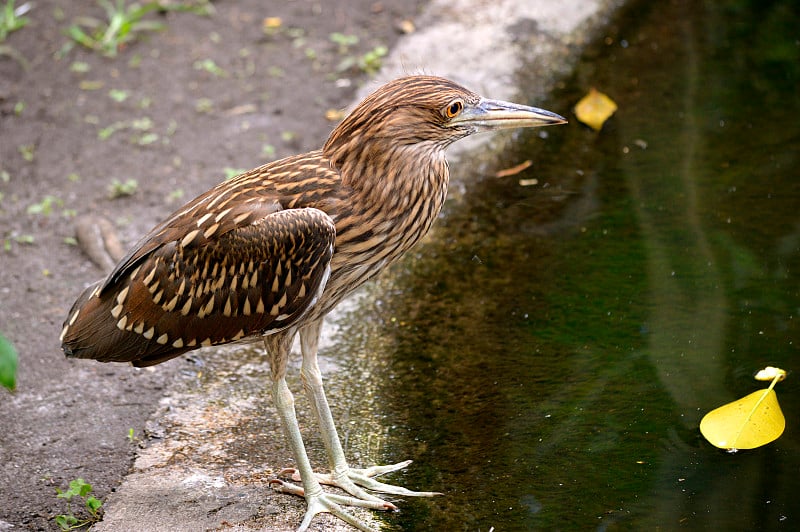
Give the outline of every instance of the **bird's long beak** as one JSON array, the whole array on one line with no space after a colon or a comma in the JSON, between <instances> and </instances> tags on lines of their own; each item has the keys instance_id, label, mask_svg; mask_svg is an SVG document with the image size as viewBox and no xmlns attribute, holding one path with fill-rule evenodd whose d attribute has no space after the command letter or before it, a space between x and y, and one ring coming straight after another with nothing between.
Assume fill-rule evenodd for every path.
<instances>
[{"instance_id":1,"label":"bird's long beak","mask_svg":"<svg viewBox=\"0 0 800 532\"><path fill-rule=\"evenodd\" d=\"M484 99L479 100L478 104L473 106L467 105L460 115L454 118L448 124L452 126L463 125L474 127L480 131L525 127L536 127L566 123L567 121L564 117L546 110L498 100Z\"/></svg>"}]
</instances>

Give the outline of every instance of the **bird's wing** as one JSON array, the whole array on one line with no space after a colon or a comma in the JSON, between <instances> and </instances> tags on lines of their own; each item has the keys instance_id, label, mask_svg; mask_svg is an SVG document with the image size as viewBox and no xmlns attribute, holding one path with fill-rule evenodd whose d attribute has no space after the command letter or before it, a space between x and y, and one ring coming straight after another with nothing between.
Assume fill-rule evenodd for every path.
<instances>
[{"instance_id":1,"label":"bird's wing","mask_svg":"<svg viewBox=\"0 0 800 532\"><path fill-rule=\"evenodd\" d=\"M196 198L161 223L143 237L120 261L102 285L101 292L113 286L123 277L132 271L148 256L155 250L171 242L177 242L184 247L201 247L213 239L218 239L230 231L238 227L244 227L263 219L272 213L283 210L284 206L275 198L258 194L256 188L240 186L241 182L224 182ZM260 169L256 169L246 174L257 176Z\"/></svg>"},{"instance_id":2,"label":"bird's wing","mask_svg":"<svg viewBox=\"0 0 800 532\"><path fill-rule=\"evenodd\" d=\"M327 277L335 240L335 225L328 215L316 208L293 208L282 210L276 202L259 202L255 199L239 198L227 209L224 196L217 195L205 199L201 197L158 227L123 260L101 286L89 287L72 308L62 335L65 352L71 356L109 361L130 361L140 366L158 363L200 346L225 343L255 334L278 330L292 325L314 302Z\"/></svg>"}]
</instances>

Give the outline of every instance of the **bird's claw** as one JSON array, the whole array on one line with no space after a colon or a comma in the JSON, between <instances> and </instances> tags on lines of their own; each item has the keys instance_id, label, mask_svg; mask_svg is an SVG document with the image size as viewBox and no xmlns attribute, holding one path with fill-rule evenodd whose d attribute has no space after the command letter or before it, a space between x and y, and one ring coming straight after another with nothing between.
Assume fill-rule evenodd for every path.
<instances>
[{"instance_id":1,"label":"bird's claw","mask_svg":"<svg viewBox=\"0 0 800 532\"><path fill-rule=\"evenodd\" d=\"M298 469L292 468L285 468L280 471L277 474L278 477L283 476L288 476L292 480L299 483L302 479ZM283 482L276 478L269 483L279 482Z\"/></svg>"},{"instance_id":2,"label":"bird's claw","mask_svg":"<svg viewBox=\"0 0 800 532\"><path fill-rule=\"evenodd\" d=\"M403 496L430 497L443 494L439 492L431 492L413 491L403 487L377 481L373 477L379 476L402 469L411 464L411 459L394 464L373 466L366 468L349 468L345 471L340 473L316 473L317 480L321 484L335 486L360 499L373 500L380 500L361 489L394 495ZM278 472L279 476L287 475L295 482L303 481L297 469L288 468Z\"/></svg>"},{"instance_id":3,"label":"bird's claw","mask_svg":"<svg viewBox=\"0 0 800 532\"><path fill-rule=\"evenodd\" d=\"M318 497L323 496L332 502L344 506L357 506L361 508L368 508L372 510L397 510L397 506L387 501L382 500L375 497L369 500L343 495L337 495L323 492L322 494L313 495L310 497ZM269 481L270 487L280 493L287 493L301 497L306 497L306 493L302 486L284 481L278 478L274 478ZM280 473L287 473L292 472L292 480L299 476L296 469L285 469Z\"/></svg>"},{"instance_id":4,"label":"bird's claw","mask_svg":"<svg viewBox=\"0 0 800 532\"><path fill-rule=\"evenodd\" d=\"M353 485L373 491L400 496L430 497L443 494L436 492L429 492L413 491L403 487L377 481L373 477L379 476L402 469L411 464L411 459L394 464L375 466L361 469L351 468L341 474L333 474L317 475L319 483L337 486L349 492L348 485Z\"/></svg>"},{"instance_id":5,"label":"bird's claw","mask_svg":"<svg viewBox=\"0 0 800 532\"><path fill-rule=\"evenodd\" d=\"M300 486L276 478L269 481L271 487L281 493L287 493L304 497L307 502L307 510L303 520L297 532L303 532L307 530L314 516L320 513L330 513L364 532L373 532L372 528L344 510L341 506L348 506L359 507L376 510L391 511L396 511L397 507L390 502L379 499L367 500L351 496L326 493L321 490L314 494L306 495L305 490ZM280 473L292 473L292 477L296 476L296 470L286 469Z\"/></svg>"},{"instance_id":6,"label":"bird's claw","mask_svg":"<svg viewBox=\"0 0 800 532\"><path fill-rule=\"evenodd\" d=\"M269 480L269 486L276 491L280 493L287 493L299 496L304 498L305 494L304 489L300 486L286 482L278 478L274 478Z\"/></svg>"}]
</instances>

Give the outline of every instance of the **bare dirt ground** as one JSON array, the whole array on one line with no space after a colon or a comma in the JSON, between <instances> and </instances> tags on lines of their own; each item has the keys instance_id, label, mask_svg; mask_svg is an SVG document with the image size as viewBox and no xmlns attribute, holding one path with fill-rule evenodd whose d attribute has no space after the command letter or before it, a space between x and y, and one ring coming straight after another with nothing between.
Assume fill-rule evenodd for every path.
<instances>
[{"instance_id":1,"label":"bare dirt ground","mask_svg":"<svg viewBox=\"0 0 800 532\"><path fill-rule=\"evenodd\" d=\"M0 56L0 331L14 343L21 357L16 393L0 392L0 530L54 530L54 516L68 510L55 491L79 476L92 483L96 497L104 499L128 472L138 443L127 438L132 427L137 435L171 384L197 375L199 359L189 356L147 371L63 358L58 338L66 312L83 287L105 274L74 242L76 216L89 213L108 218L128 245L186 200L219 182L232 169L244 169L322 145L332 126L325 112L343 108L369 76L357 66L339 70L379 46L391 46L400 34L400 23L414 19L424 1L355 0L346 2L241 0L213 2L212 14L170 13L150 15L167 27L123 48L115 59L77 47L59 59L55 55L69 39L63 32L77 17L103 18L103 10L93 2L38 0L29 14L30 23L5 41L28 60L27 68L10 56ZM262 21L267 17L281 17L281 28L266 36ZM359 37L357 44L334 43L329 36L335 32ZM124 188L128 179L137 182L133 195L111 198Z\"/></svg>"}]
</instances>

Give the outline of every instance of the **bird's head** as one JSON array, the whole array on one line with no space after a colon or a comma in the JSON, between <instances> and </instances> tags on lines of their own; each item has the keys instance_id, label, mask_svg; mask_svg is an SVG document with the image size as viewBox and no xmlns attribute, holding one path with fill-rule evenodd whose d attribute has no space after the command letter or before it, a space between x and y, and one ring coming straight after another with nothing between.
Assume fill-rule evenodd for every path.
<instances>
[{"instance_id":1,"label":"bird's head","mask_svg":"<svg viewBox=\"0 0 800 532\"><path fill-rule=\"evenodd\" d=\"M496 100L486 99L449 80L438 77L420 75L396 79L381 87L362 101L333 131L324 148L326 154L337 160L343 155L342 150L350 151L359 146L364 148L376 141L385 145L385 149L402 145L421 144L443 148L461 138L477 132L520 127L534 127L566 123L565 119L557 114L537 108Z\"/></svg>"}]
</instances>

